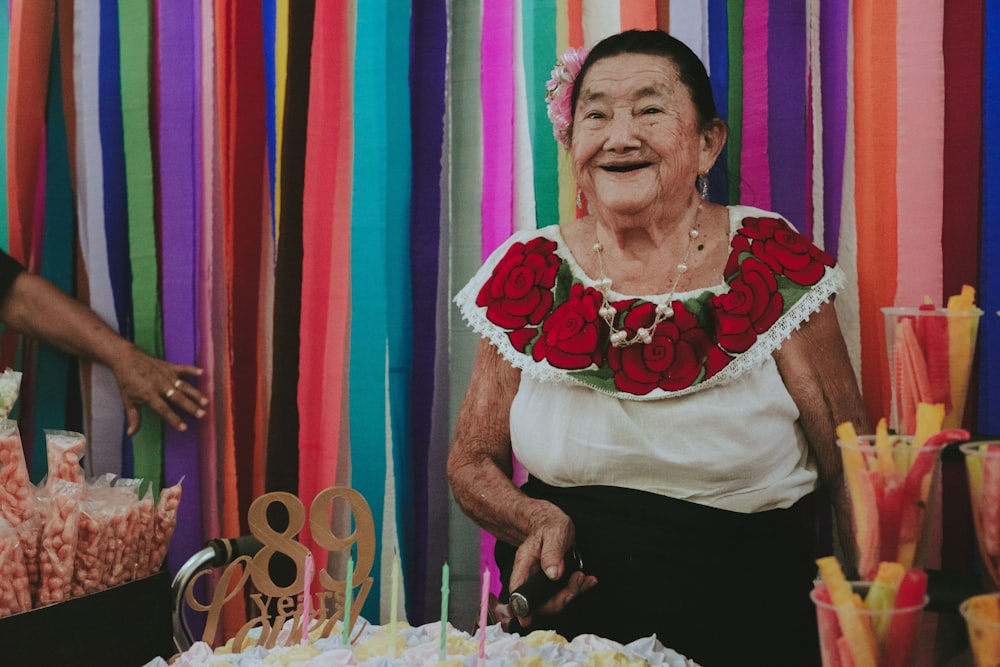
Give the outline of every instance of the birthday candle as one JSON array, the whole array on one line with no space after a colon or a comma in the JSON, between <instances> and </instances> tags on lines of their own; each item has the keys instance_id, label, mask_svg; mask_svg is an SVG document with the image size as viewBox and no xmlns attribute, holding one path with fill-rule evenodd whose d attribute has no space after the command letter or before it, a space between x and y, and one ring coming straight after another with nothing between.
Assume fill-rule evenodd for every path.
<instances>
[{"instance_id":1,"label":"birthday candle","mask_svg":"<svg viewBox=\"0 0 1000 667\"><path fill-rule=\"evenodd\" d=\"M480 628L479 659L481 661L485 660L486 629L487 625L487 614L488 598L490 590L490 571L486 568L483 572L480 615L479 624Z\"/></svg>"},{"instance_id":2,"label":"birthday candle","mask_svg":"<svg viewBox=\"0 0 1000 667\"><path fill-rule=\"evenodd\" d=\"M353 557L349 557L347 568L344 609L343 630L343 643L346 648L350 643L350 626L351 604L353 593L353 580L354 564Z\"/></svg>"},{"instance_id":3,"label":"birthday candle","mask_svg":"<svg viewBox=\"0 0 1000 667\"><path fill-rule=\"evenodd\" d=\"M305 580L303 592L302 631L302 643L308 643L308 634L311 612L311 587L314 570L314 560L311 552L307 552L304 568L305 572L304 576Z\"/></svg>"},{"instance_id":4,"label":"birthday candle","mask_svg":"<svg viewBox=\"0 0 1000 667\"><path fill-rule=\"evenodd\" d=\"M442 569L441 606L441 622L439 656L439 661L445 661L447 650L447 623L449 600L450 585L449 578L450 575L448 562L444 562Z\"/></svg>"},{"instance_id":5,"label":"birthday candle","mask_svg":"<svg viewBox=\"0 0 1000 667\"><path fill-rule=\"evenodd\" d=\"M398 554L395 554L393 560L391 576L390 635L391 637L390 656L393 660L396 656L396 645L395 645L397 629L398 601L399 571L400 566L399 561Z\"/></svg>"}]
</instances>

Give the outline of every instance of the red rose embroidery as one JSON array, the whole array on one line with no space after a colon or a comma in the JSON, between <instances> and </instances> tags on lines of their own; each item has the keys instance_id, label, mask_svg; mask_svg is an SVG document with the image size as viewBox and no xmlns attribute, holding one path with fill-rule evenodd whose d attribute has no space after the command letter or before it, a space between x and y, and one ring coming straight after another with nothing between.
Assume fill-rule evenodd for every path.
<instances>
[{"instance_id":1,"label":"red rose embroidery","mask_svg":"<svg viewBox=\"0 0 1000 667\"><path fill-rule=\"evenodd\" d=\"M556 243L541 236L524 243L514 243L498 264L478 294L476 304L486 308L487 319L504 329L517 329L525 326L538 324L553 305L552 291L561 261L555 253Z\"/></svg>"},{"instance_id":2,"label":"red rose embroidery","mask_svg":"<svg viewBox=\"0 0 1000 667\"><path fill-rule=\"evenodd\" d=\"M754 255L769 266L774 273L782 274L801 285L814 285L824 276L825 266L833 266L835 262L831 256L818 248L779 219L767 218L745 218L739 234L753 239L752 250Z\"/></svg>"},{"instance_id":3,"label":"red rose embroidery","mask_svg":"<svg viewBox=\"0 0 1000 667\"><path fill-rule=\"evenodd\" d=\"M706 355L713 345L708 333L699 327L697 317L687 311L679 300L672 303L675 313L673 317L658 324L649 344L636 344L625 348L608 347L608 365L614 372L615 387L620 391L636 395L645 395L657 388L673 392L691 386L701 374ZM640 327L650 327L655 317L655 304L646 302L627 312L623 324L631 338ZM615 304L621 311L623 304Z\"/></svg>"},{"instance_id":4,"label":"red rose embroidery","mask_svg":"<svg viewBox=\"0 0 1000 667\"><path fill-rule=\"evenodd\" d=\"M542 332L532 349L532 357L536 362L545 359L553 366L564 369L575 370L586 368L593 364L601 365L602 361L601 349L607 336L607 324L597 315L602 303L602 295L595 289L575 284L570 289L569 298L552 312L542 325Z\"/></svg>"},{"instance_id":5,"label":"red rose embroidery","mask_svg":"<svg viewBox=\"0 0 1000 667\"><path fill-rule=\"evenodd\" d=\"M739 269L739 260L741 253L745 252L750 250L750 243L748 237L737 234L732 240L731 245L732 251L729 256L725 270L723 275L727 280L738 273Z\"/></svg>"},{"instance_id":6,"label":"red rose embroidery","mask_svg":"<svg viewBox=\"0 0 1000 667\"><path fill-rule=\"evenodd\" d=\"M720 347L729 353L739 353L747 350L756 340L758 334L767 330L781 315L784 300L777 290L777 281L769 267L753 258L748 258L740 265L740 275L731 282L729 292L712 297L710 304L716 326L716 339Z\"/></svg>"}]
</instances>

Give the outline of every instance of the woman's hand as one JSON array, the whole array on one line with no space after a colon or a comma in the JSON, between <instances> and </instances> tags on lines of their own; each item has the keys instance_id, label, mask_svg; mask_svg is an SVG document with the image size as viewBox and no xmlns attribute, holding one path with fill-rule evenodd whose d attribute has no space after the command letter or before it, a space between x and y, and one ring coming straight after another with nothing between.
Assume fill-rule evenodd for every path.
<instances>
[{"instance_id":1,"label":"woman's hand","mask_svg":"<svg viewBox=\"0 0 1000 667\"><path fill-rule=\"evenodd\" d=\"M112 369L119 386L122 401L126 411L128 423L128 434L133 435L141 425L141 406L147 405L161 416L165 422L180 431L186 431L187 425L176 412L181 410L197 418L203 417L208 400L199 390L183 378L192 376L197 377L202 375L202 370L194 366L175 364L148 356L134 346L130 346L121 359L117 359Z\"/></svg>"},{"instance_id":2,"label":"woman's hand","mask_svg":"<svg viewBox=\"0 0 1000 667\"><path fill-rule=\"evenodd\" d=\"M550 503L544 503L535 509L531 521L531 532L517 550L512 569L509 588L513 592L531 576L541 569L549 579L555 581L563 577L565 566L565 555L575 543L575 529L569 517L558 508ZM558 614L576 597L596 585L597 579L579 570L570 575L565 587L558 591L550 598L532 609L533 613L544 615ZM529 615L518 620L522 627L530 627L533 618Z\"/></svg>"}]
</instances>

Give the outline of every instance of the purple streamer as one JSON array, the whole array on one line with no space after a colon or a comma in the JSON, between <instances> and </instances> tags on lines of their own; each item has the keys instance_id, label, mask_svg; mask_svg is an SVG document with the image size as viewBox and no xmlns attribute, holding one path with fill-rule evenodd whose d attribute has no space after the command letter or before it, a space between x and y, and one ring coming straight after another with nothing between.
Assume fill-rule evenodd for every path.
<instances>
[{"instance_id":1,"label":"purple streamer","mask_svg":"<svg viewBox=\"0 0 1000 667\"><path fill-rule=\"evenodd\" d=\"M196 174L191 166L199 162L196 119L198 115L196 92L200 76L196 56L201 44L195 0L182 1L156 2L157 24L159 28L157 69L159 133L159 191L162 255L162 297L165 357L174 363L195 364L197 348L197 294L195 280L198 274L197 253L197 226L199 207ZM165 481L169 487L183 478L183 501L179 508L177 524L168 555L168 567L172 573L202 545L200 458L195 428L182 432L167 428L164 439Z\"/></svg>"},{"instance_id":2,"label":"purple streamer","mask_svg":"<svg viewBox=\"0 0 1000 667\"><path fill-rule=\"evenodd\" d=\"M413 591L408 591L409 613L418 623L430 619L439 606L438 586L428 587L428 577L438 570L447 553L447 526L430 523L446 516L429 511L432 494L446 493L447 484L442 471L429 469L428 463L434 417L436 328L437 285L440 268L439 248L441 217L440 187L445 89L445 66L447 46L447 16L443 2L414 4L411 22L411 89L419 92L423 103L412 105L411 120L413 143L411 209L411 274L413 301L413 354L411 384L411 437L414 499L417 507L412 568L406 580L411 583Z\"/></svg>"},{"instance_id":3,"label":"purple streamer","mask_svg":"<svg viewBox=\"0 0 1000 667\"><path fill-rule=\"evenodd\" d=\"M824 195L824 249L834 257L838 256L845 152L847 109L847 47L850 0L824 0L820 5L820 64L822 96L822 132Z\"/></svg>"},{"instance_id":4,"label":"purple streamer","mask_svg":"<svg viewBox=\"0 0 1000 667\"><path fill-rule=\"evenodd\" d=\"M768 16L768 107L769 111L768 152L770 165L771 209L782 214L799 229L804 229L809 195L807 190L806 139L805 114L807 99L806 71L807 55L805 3L800 0L771 0Z\"/></svg>"}]
</instances>

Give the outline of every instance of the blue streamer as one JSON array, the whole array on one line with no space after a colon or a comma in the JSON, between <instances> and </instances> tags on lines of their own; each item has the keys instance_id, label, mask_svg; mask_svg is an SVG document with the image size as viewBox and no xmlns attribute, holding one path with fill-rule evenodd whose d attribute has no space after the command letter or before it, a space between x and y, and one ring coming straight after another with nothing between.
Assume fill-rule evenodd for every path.
<instances>
[{"instance_id":1,"label":"blue streamer","mask_svg":"<svg viewBox=\"0 0 1000 667\"><path fill-rule=\"evenodd\" d=\"M131 284L132 280L130 260L121 89L118 10L116 0L100 0L99 85L99 125L102 148L102 166L103 170L105 230L110 279L120 334L130 340L134 340L134 326L132 314ZM123 441L122 475L132 477L134 468L131 438L125 437Z\"/></svg>"},{"instance_id":2,"label":"blue streamer","mask_svg":"<svg viewBox=\"0 0 1000 667\"><path fill-rule=\"evenodd\" d=\"M277 109L276 90L276 46L277 0L262 0L266 101L266 120L268 153L267 157L270 192L272 237L275 233L275 226L277 222L275 214L276 168L279 158L276 154L276 113Z\"/></svg>"},{"instance_id":3,"label":"blue streamer","mask_svg":"<svg viewBox=\"0 0 1000 667\"><path fill-rule=\"evenodd\" d=\"M985 312L979 327L979 394L978 431L988 434L1000 434L1000 359L1000 322L996 312L1000 309L1000 266L986 258L996 255L1000 248L1000 134L997 129L1000 118L1000 24L1000 5L987 1L985 8L983 111L983 191L981 256L979 302Z\"/></svg>"},{"instance_id":4,"label":"blue streamer","mask_svg":"<svg viewBox=\"0 0 1000 667\"><path fill-rule=\"evenodd\" d=\"M709 63L711 84L718 115L724 120L728 120L729 55L728 48L728 14L726 0L711 0L708 5L709 49ZM723 204L728 204L729 181L726 169L728 148L724 148L715 165L709 173L710 200Z\"/></svg>"}]
</instances>

